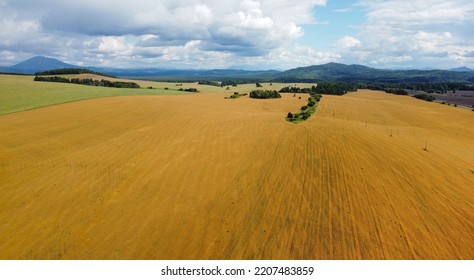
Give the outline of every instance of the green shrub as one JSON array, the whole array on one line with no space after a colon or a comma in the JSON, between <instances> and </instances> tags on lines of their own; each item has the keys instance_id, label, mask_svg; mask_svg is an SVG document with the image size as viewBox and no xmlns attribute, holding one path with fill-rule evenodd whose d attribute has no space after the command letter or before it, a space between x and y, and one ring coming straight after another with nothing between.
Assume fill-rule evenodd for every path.
<instances>
[{"instance_id":1,"label":"green shrub","mask_svg":"<svg viewBox=\"0 0 474 280\"><path fill-rule=\"evenodd\" d=\"M189 89L184 89L184 91L189 92L200 92L195 88L187 88Z\"/></svg>"},{"instance_id":2,"label":"green shrub","mask_svg":"<svg viewBox=\"0 0 474 280\"><path fill-rule=\"evenodd\" d=\"M420 93L422 94L417 94L413 96L413 97L431 102L435 100L436 100L434 96L424 93Z\"/></svg>"}]
</instances>

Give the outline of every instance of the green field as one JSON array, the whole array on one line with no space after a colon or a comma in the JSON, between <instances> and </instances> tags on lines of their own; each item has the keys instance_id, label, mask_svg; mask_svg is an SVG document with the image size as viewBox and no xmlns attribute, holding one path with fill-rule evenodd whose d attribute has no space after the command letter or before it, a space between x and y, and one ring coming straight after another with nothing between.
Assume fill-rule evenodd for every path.
<instances>
[{"instance_id":1,"label":"green field","mask_svg":"<svg viewBox=\"0 0 474 280\"><path fill-rule=\"evenodd\" d=\"M169 94L179 94L182 92L170 90L168 91L157 89L122 89L116 88L94 87L82 85L44 82L34 82L32 76L0 75L0 115L37 108L51 105L64 103L86 99L102 97L119 96L144 95Z\"/></svg>"},{"instance_id":2,"label":"green field","mask_svg":"<svg viewBox=\"0 0 474 280\"><path fill-rule=\"evenodd\" d=\"M196 83L176 83L144 81L135 81L143 88L135 89L97 87L73 84L45 82L35 82L33 76L6 75L0 75L0 115L53 105L87 99L104 97L121 96L165 95L171 95L194 94L183 91L179 91L179 89L196 88L201 92L221 93L230 94L234 92L244 93L256 89L255 84L239 85L235 87L220 87L205 85L199 85ZM262 84L264 89L270 89L279 90L287 84L270 84ZM302 87L311 85L300 84ZM147 89L151 87L154 89Z\"/></svg>"}]
</instances>

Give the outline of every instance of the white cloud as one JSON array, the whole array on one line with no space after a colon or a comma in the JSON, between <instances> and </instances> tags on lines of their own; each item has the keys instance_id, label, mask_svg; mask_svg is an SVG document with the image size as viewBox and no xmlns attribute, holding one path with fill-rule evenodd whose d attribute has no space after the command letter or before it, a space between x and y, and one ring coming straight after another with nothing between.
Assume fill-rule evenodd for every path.
<instances>
[{"instance_id":1,"label":"white cloud","mask_svg":"<svg viewBox=\"0 0 474 280\"><path fill-rule=\"evenodd\" d=\"M337 45L343 48L349 49L355 47L359 46L361 45L361 41L354 37L348 36L344 36L344 37L338 40Z\"/></svg>"},{"instance_id":2,"label":"white cloud","mask_svg":"<svg viewBox=\"0 0 474 280\"><path fill-rule=\"evenodd\" d=\"M28 40L36 35L40 33L41 28L38 22L26 20L17 20L10 18L4 18L0 20L0 41L5 45L14 45Z\"/></svg>"},{"instance_id":3,"label":"white cloud","mask_svg":"<svg viewBox=\"0 0 474 280\"><path fill-rule=\"evenodd\" d=\"M279 48L272 50L266 62L268 64L275 64L279 63L283 69L287 69L304 66L327 63L340 60L342 55L332 52L323 52L319 51L307 46L297 45L290 49ZM265 64L265 61L260 62Z\"/></svg>"},{"instance_id":4,"label":"white cloud","mask_svg":"<svg viewBox=\"0 0 474 280\"><path fill-rule=\"evenodd\" d=\"M324 30L325 26L314 17L314 9L326 5L327 0L304 0L300 1L280 0L159 0L103 0L64 1L60 0L0 0L0 54L9 54L0 58L0 63L17 62L35 55L49 55L74 64L95 65L99 64L122 67L163 67L214 68L240 65L250 68L254 67L283 68L337 61L341 62L377 65L381 67L414 66L425 66L447 68L464 65L474 68L474 38L472 28L474 24L474 3L470 0L409 0L362 0L348 9L335 10L348 17L354 12L366 11L366 21L358 26L352 34L343 35L329 46L330 50L322 52L310 46L295 45L296 40L303 37L308 24ZM319 38L311 38L311 42L319 42Z\"/></svg>"},{"instance_id":5,"label":"white cloud","mask_svg":"<svg viewBox=\"0 0 474 280\"><path fill-rule=\"evenodd\" d=\"M84 42L84 46L86 47L88 51L105 54L126 55L130 54L134 46L126 43L126 38L123 36L102 36L93 40Z\"/></svg>"},{"instance_id":6,"label":"white cloud","mask_svg":"<svg viewBox=\"0 0 474 280\"><path fill-rule=\"evenodd\" d=\"M290 45L298 38L304 35L302 24L316 23L313 12L314 7L326 4L326 0L304 0L296 2L287 0L231 0L227 1L215 0L138 0L134 1L122 0L106 0L102 1L90 0L74 1L52 0L37 1L31 0L1 0L0 21L3 25L0 34L0 50L14 51L19 48L32 53L45 55L60 54L61 58L71 61L79 61L81 56L92 63L95 56L104 63L106 59L113 56L117 62L141 65L153 62L169 60L188 65L195 61L195 67L200 67L199 63L204 58L222 59L231 57L244 58L267 57L273 50ZM134 56L135 60L131 61L121 56ZM25 42L34 42L35 48ZM226 65L231 65L234 61L229 61ZM213 67L209 63L204 66Z\"/></svg>"},{"instance_id":7,"label":"white cloud","mask_svg":"<svg viewBox=\"0 0 474 280\"><path fill-rule=\"evenodd\" d=\"M17 58L17 57L15 54L15 53L8 51L0 51L0 65L9 65L14 63Z\"/></svg>"},{"instance_id":8,"label":"white cloud","mask_svg":"<svg viewBox=\"0 0 474 280\"><path fill-rule=\"evenodd\" d=\"M403 55L401 56L388 56L382 57L376 60L372 60L370 63L370 64L375 65L385 65L393 63L405 62L413 60L412 59L412 57L408 55Z\"/></svg>"},{"instance_id":9,"label":"white cloud","mask_svg":"<svg viewBox=\"0 0 474 280\"><path fill-rule=\"evenodd\" d=\"M367 21L360 26L357 37L360 41L356 51L352 50L344 53L345 59L365 62L384 67L393 67L402 66L450 68L461 63L474 63L474 61L463 55L474 50L474 39L471 28L474 24L474 3L469 0L454 0L450 1L438 0L429 1L417 0L390 0L386 1L366 0L357 3L366 10ZM348 39L346 43L351 43Z\"/></svg>"},{"instance_id":10,"label":"white cloud","mask_svg":"<svg viewBox=\"0 0 474 280\"><path fill-rule=\"evenodd\" d=\"M364 1L362 4L366 6L370 11L368 15L369 22L383 23L390 24L396 23L405 26L418 26L418 27L434 25L457 24L466 20L472 12L473 5L472 1L457 0L451 1L431 0L433 1L415 0L411 1L401 0L391 0L387 1Z\"/></svg>"}]
</instances>

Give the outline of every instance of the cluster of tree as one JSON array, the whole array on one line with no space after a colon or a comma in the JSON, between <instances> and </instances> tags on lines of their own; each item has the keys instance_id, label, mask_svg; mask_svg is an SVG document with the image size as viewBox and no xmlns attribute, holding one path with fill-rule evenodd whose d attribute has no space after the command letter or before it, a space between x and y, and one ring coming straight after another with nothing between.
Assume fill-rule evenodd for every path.
<instances>
[{"instance_id":1,"label":"cluster of tree","mask_svg":"<svg viewBox=\"0 0 474 280\"><path fill-rule=\"evenodd\" d=\"M237 93L239 92L234 92L234 94L228 97L225 97L225 99L235 99L239 98L243 96L247 96L248 95L247 93L241 94Z\"/></svg>"},{"instance_id":2,"label":"cluster of tree","mask_svg":"<svg viewBox=\"0 0 474 280\"><path fill-rule=\"evenodd\" d=\"M313 88L314 86L311 88L303 88L287 86L287 87L282 88L279 92L284 93L309 93L313 92Z\"/></svg>"},{"instance_id":3,"label":"cluster of tree","mask_svg":"<svg viewBox=\"0 0 474 280\"><path fill-rule=\"evenodd\" d=\"M29 74L20 73L8 72L0 72L0 75L10 75L25 76L29 76Z\"/></svg>"},{"instance_id":4,"label":"cluster of tree","mask_svg":"<svg viewBox=\"0 0 474 280\"><path fill-rule=\"evenodd\" d=\"M179 91L194 92L199 92L198 89L194 88L188 88L186 89L180 88Z\"/></svg>"},{"instance_id":5,"label":"cluster of tree","mask_svg":"<svg viewBox=\"0 0 474 280\"><path fill-rule=\"evenodd\" d=\"M301 107L301 108L300 112L296 113L289 112L286 119L291 122L298 122L306 120L315 112L315 108L318 103L322 97L321 95L315 94L309 96L307 105Z\"/></svg>"},{"instance_id":6,"label":"cluster of tree","mask_svg":"<svg viewBox=\"0 0 474 280\"><path fill-rule=\"evenodd\" d=\"M115 76L113 76L93 71L87 69L75 68L59 68L61 69L56 69L52 70L37 72L35 74L36 76L49 75L59 75L78 74L94 74L109 77L115 78Z\"/></svg>"},{"instance_id":7,"label":"cluster of tree","mask_svg":"<svg viewBox=\"0 0 474 280\"><path fill-rule=\"evenodd\" d=\"M288 86L283 88L278 92L287 93L304 93L315 94L338 95L343 95L348 92L352 92L356 91L359 87L357 83L339 82L322 82L317 84L317 86L313 86L310 88L304 88L294 87Z\"/></svg>"},{"instance_id":8,"label":"cluster of tree","mask_svg":"<svg viewBox=\"0 0 474 280\"><path fill-rule=\"evenodd\" d=\"M273 90L254 90L250 92L250 98L261 99L268 99L281 98L281 96L277 91Z\"/></svg>"},{"instance_id":9,"label":"cluster of tree","mask_svg":"<svg viewBox=\"0 0 474 280\"><path fill-rule=\"evenodd\" d=\"M287 115L287 120L291 122L297 122L303 120L307 120L311 115L310 113L304 110L303 110L299 113L293 113L289 112Z\"/></svg>"},{"instance_id":10,"label":"cluster of tree","mask_svg":"<svg viewBox=\"0 0 474 280\"><path fill-rule=\"evenodd\" d=\"M222 87L221 83L216 81L212 81L202 80L203 81L198 81L198 84L201 85L209 85L213 86Z\"/></svg>"},{"instance_id":11,"label":"cluster of tree","mask_svg":"<svg viewBox=\"0 0 474 280\"><path fill-rule=\"evenodd\" d=\"M420 93L422 94L417 94L413 96L413 97L424 100L431 102L435 100L436 100L434 96L424 93Z\"/></svg>"},{"instance_id":12,"label":"cluster of tree","mask_svg":"<svg viewBox=\"0 0 474 280\"><path fill-rule=\"evenodd\" d=\"M71 81L70 79L58 76L49 77L45 77L35 76L34 81L54 82L65 83L71 83Z\"/></svg>"},{"instance_id":13,"label":"cluster of tree","mask_svg":"<svg viewBox=\"0 0 474 280\"><path fill-rule=\"evenodd\" d=\"M408 92L406 90L398 88L387 88L389 89L385 89L385 92L392 94L399 95L408 95Z\"/></svg>"},{"instance_id":14,"label":"cluster of tree","mask_svg":"<svg viewBox=\"0 0 474 280\"><path fill-rule=\"evenodd\" d=\"M247 83L245 81L229 80L225 80L221 82L221 86L223 87L226 86L232 86L234 87L238 85L239 84L243 84Z\"/></svg>"},{"instance_id":15,"label":"cluster of tree","mask_svg":"<svg viewBox=\"0 0 474 280\"><path fill-rule=\"evenodd\" d=\"M349 92L353 92L357 91L358 87L359 86L355 83L343 82L322 82L311 88L311 94L316 94L337 95L343 95Z\"/></svg>"},{"instance_id":16,"label":"cluster of tree","mask_svg":"<svg viewBox=\"0 0 474 280\"><path fill-rule=\"evenodd\" d=\"M74 78L70 79L58 76L47 77L35 76L34 81L51 82L69 83L93 86L111 87L116 88L138 88L140 87L137 83L131 82L116 81L100 80L94 80L89 78L85 79Z\"/></svg>"},{"instance_id":17,"label":"cluster of tree","mask_svg":"<svg viewBox=\"0 0 474 280\"><path fill-rule=\"evenodd\" d=\"M397 86L399 85L389 84L361 84L360 83L359 88L364 89L376 90L380 91L384 91L387 93L389 93L399 95L408 95L408 92L402 88L398 88Z\"/></svg>"}]
</instances>

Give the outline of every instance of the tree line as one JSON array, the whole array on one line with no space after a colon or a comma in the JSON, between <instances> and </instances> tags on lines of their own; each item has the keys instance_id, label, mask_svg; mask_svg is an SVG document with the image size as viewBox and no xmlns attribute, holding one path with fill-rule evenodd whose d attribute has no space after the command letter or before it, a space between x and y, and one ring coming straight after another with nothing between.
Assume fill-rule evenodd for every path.
<instances>
[{"instance_id":1,"label":"tree line","mask_svg":"<svg viewBox=\"0 0 474 280\"><path fill-rule=\"evenodd\" d=\"M35 76L34 81L49 82L53 82L68 83L85 85L92 86L110 87L117 88L141 88L138 84L133 82L115 81L103 80L105 79L99 80L95 80L88 78L83 79L75 78L69 79L64 77L56 76L49 77Z\"/></svg>"},{"instance_id":2,"label":"tree line","mask_svg":"<svg viewBox=\"0 0 474 280\"><path fill-rule=\"evenodd\" d=\"M50 70L38 72L35 73L36 76L53 75L60 75L79 74L93 74L107 77L116 78L115 76L109 75L102 73L80 68L62 68L58 69Z\"/></svg>"},{"instance_id":3,"label":"tree line","mask_svg":"<svg viewBox=\"0 0 474 280\"><path fill-rule=\"evenodd\" d=\"M313 86L310 88L301 88L294 86L295 87L289 86L283 88L278 92L285 93L310 93L314 90L315 86Z\"/></svg>"},{"instance_id":4,"label":"tree line","mask_svg":"<svg viewBox=\"0 0 474 280\"><path fill-rule=\"evenodd\" d=\"M213 81L201 80L203 81L198 81L198 84L201 85L209 85L218 87L222 87L221 83L217 81Z\"/></svg>"},{"instance_id":5,"label":"tree line","mask_svg":"<svg viewBox=\"0 0 474 280\"><path fill-rule=\"evenodd\" d=\"M307 88L291 87L292 86L285 87L280 90L281 93L308 93L314 95L322 94L331 95L343 95L349 92L357 91L358 87L356 83L338 82L322 82L317 84L317 86L312 86L311 88Z\"/></svg>"},{"instance_id":6,"label":"tree line","mask_svg":"<svg viewBox=\"0 0 474 280\"><path fill-rule=\"evenodd\" d=\"M353 92L357 91L358 87L356 83L342 82L322 82L317 85L312 92L314 94L340 95L343 95L349 92Z\"/></svg>"},{"instance_id":7,"label":"tree line","mask_svg":"<svg viewBox=\"0 0 474 280\"><path fill-rule=\"evenodd\" d=\"M428 93L434 93L445 94L451 92L456 92L457 90L468 91L474 91L474 84L461 82L430 83L376 83L374 84L368 83L336 82L322 82L310 88L301 88L294 86L288 86L283 88L278 92L285 93L304 93L315 94L338 95L343 95L349 92L357 91L357 89L366 89L384 91L391 94L402 95L408 95L410 91L418 91Z\"/></svg>"},{"instance_id":8,"label":"tree line","mask_svg":"<svg viewBox=\"0 0 474 280\"><path fill-rule=\"evenodd\" d=\"M405 95L408 94L407 90L416 91L420 91L428 93L432 93L445 94L449 92L455 92L456 90L469 91L474 90L474 84L462 82L442 82L436 83L426 82L424 83L382 83L366 84L360 83L358 88L363 88L375 90L385 91L389 93L395 93L397 91L403 94L402 90L406 91Z\"/></svg>"},{"instance_id":9,"label":"tree line","mask_svg":"<svg viewBox=\"0 0 474 280\"><path fill-rule=\"evenodd\" d=\"M300 112L296 113L289 112L287 115L286 120L292 122L296 123L307 120L311 115L315 112L317 104L319 103L322 97L321 95L317 94L311 94L308 99L308 101L307 105L302 106Z\"/></svg>"},{"instance_id":10,"label":"tree line","mask_svg":"<svg viewBox=\"0 0 474 280\"><path fill-rule=\"evenodd\" d=\"M417 94L412 97L414 97L418 99L421 99L426 101L431 102L437 99L435 97L425 93L419 93L421 94Z\"/></svg>"}]
</instances>

